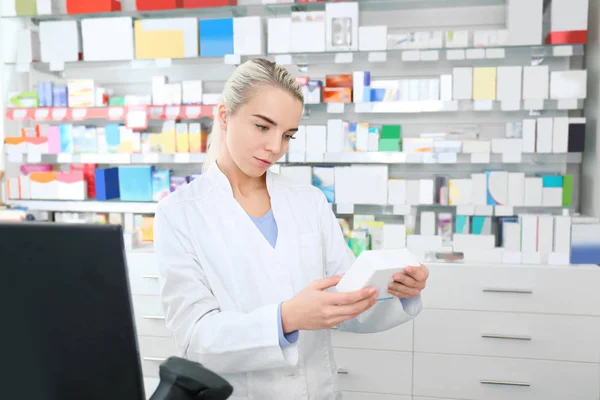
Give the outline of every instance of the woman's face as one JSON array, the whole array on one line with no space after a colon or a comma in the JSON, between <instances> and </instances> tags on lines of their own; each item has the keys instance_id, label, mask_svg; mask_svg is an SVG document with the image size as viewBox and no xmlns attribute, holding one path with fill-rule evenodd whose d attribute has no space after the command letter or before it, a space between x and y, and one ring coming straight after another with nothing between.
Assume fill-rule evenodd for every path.
<instances>
[{"instance_id":1,"label":"woman's face","mask_svg":"<svg viewBox=\"0 0 600 400\"><path fill-rule=\"evenodd\" d=\"M271 165L275 163L287 152L289 143L298 128L302 112L303 105L299 100L285 90L272 86L267 86L260 90L232 115L226 118L226 110L224 106L219 107L219 118L225 122L225 144L232 160L242 172L251 177L261 177Z\"/></svg>"}]
</instances>

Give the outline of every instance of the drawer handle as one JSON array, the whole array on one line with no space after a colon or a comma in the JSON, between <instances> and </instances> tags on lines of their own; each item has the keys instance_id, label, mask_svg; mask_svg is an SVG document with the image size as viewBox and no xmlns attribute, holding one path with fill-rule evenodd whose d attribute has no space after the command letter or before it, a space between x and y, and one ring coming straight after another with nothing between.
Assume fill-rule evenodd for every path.
<instances>
[{"instance_id":1,"label":"drawer handle","mask_svg":"<svg viewBox=\"0 0 600 400\"><path fill-rule=\"evenodd\" d=\"M143 359L144 361L161 362L165 361L165 359L164 358L154 357L144 357Z\"/></svg>"},{"instance_id":2,"label":"drawer handle","mask_svg":"<svg viewBox=\"0 0 600 400\"><path fill-rule=\"evenodd\" d=\"M491 334L482 334L481 336L482 338L503 339L516 340L529 341L533 340L531 336L519 335L511 335Z\"/></svg>"},{"instance_id":3,"label":"drawer handle","mask_svg":"<svg viewBox=\"0 0 600 400\"><path fill-rule=\"evenodd\" d=\"M530 289L524 289L504 288L485 288L484 287L483 292L492 293L504 293L525 294L532 294L534 290Z\"/></svg>"},{"instance_id":4,"label":"drawer handle","mask_svg":"<svg viewBox=\"0 0 600 400\"><path fill-rule=\"evenodd\" d=\"M337 373L339 374L337 375L349 375L349 372L346 370L342 369L338 369Z\"/></svg>"},{"instance_id":5,"label":"drawer handle","mask_svg":"<svg viewBox=\"0 0 600 400\"><path fill-rule=\"evenodd\" d=\"M154 279L158 280L159 278L159 276L155 275L144 275L143 278L148 279Z\"/></svg>"},{"instance_id":6,"label":"drawer handle","mask_svg":"<svg viewBox=\"0 0 600 400\"><path fill-rule=\"evenodd\" d=\"M481 384L490 385L496 385L513 386L526 387L530 387L531 385L530 383L524 382L515 382L505 381L485 380L480 380Z\"/></svg>"},{"instance_id":7,"label":"drawer handle","mask_svg":"<svg viewBox=\"0 0 600 400\"><path fill-rule=\"evenodd\" d=\"M143 316L144 319L157 320L165 320L165 317L163 316Z\"/></svg>"}]
</instances>

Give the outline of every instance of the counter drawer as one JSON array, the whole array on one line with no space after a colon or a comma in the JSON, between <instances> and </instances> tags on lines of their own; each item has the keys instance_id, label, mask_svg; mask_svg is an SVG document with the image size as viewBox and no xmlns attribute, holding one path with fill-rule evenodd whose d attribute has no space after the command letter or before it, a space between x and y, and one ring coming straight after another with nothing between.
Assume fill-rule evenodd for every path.
<instances>
[{"instance_id":1,"label":"counter drawer","mask_svg":"<svg viewBox=\"0 0 600 400\"><path fill-rule=\"evenodd\" d=\"M167 338L143 336L139 336L138 338L143 374L144 377L159 377L159 368L161 363L171 356L179 356L175 342L173 339Z\"/></svg>"},{"instance_id":2,"label":"counter drawer","mask_svg":"<svg viewBox=\"0 0 600 400\"><path fill-rule=\"evenodd\" d=\"M133 295L132 297L137 333L141 336L173 337L171 333L166 327L164 313L160 297L156 296L149 296Z\"/></svg>"},{"instance_id":3,"label":"counter drawer","mask_svg":"<svg viewBox=\"0 0 600 400\"><path fill-rule=\"evenodd\" d=\"M413 321L409 321L397 327L384 332L368 334L359 334L341 331L333 329L331 332L332 338L332 347L380 350L385 350L406 351L411 352L413 349Z\"/></svg>"}]
</instances>

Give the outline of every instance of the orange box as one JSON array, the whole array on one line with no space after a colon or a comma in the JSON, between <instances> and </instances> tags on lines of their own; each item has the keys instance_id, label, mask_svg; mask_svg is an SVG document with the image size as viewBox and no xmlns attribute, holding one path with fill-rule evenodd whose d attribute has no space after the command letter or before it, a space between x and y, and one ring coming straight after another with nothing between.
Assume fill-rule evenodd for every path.
<instances>
[{"instance_id":1,"label":"orange box","mask_svg":"<svg viewBox=\"0 0 600 400\"><path fill-rule=\"evenodd\" d=\"M154 234L153 230L154 222L154 217L146 216L145 215L142 219L142 225L141 229L142 241L145 242L154 242Z\"/></svg>"},{"instance_id":2,"label":"orange box","mask_svg":"<svg viewBox=\"0 0 600 400\"><path fill-rule=\"evenodd\" d=\"M340 74L338 75L326 75L326 87L337 88L353 88L353 76L350 74Z\"/></svg>"},{"instance_id":3,"label":"orange box","mask_svg":"<svg viewBox=\"0 0 600 400\"><path fill-rule=\"evenodd\" d=\"M109 12L122 11L121 2L116 0L67 0L66 5L68 15L69 14L87 14Z\"/></svg>"},{"instance_id":4,"label":"orange box","mask_svg":"<svg viewBox=\"0 0 600 400\"><path fill-rule=\"evenodd\" d=\"M336 88L325 87L323 90L323 103L352 103L352 88Z\"/></svg>"}]
</instances>

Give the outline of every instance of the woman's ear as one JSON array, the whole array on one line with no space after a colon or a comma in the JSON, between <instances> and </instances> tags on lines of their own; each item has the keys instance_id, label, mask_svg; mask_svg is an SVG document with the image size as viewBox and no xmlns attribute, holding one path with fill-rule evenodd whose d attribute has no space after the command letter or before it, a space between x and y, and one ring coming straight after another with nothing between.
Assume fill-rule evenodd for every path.
<instances>
[{"instance_id":1,"label":"woman's ear","mask_svg":"<svg viewBox=\"0 0 600 400\"><path fill-rule=\"evenodd\" d=\"M216 118L220 119L219 120L220 126L222 130L226 131L227 127L227 107L222 103L221 102L218 106Z\"/></svg>"}]
</instances>

